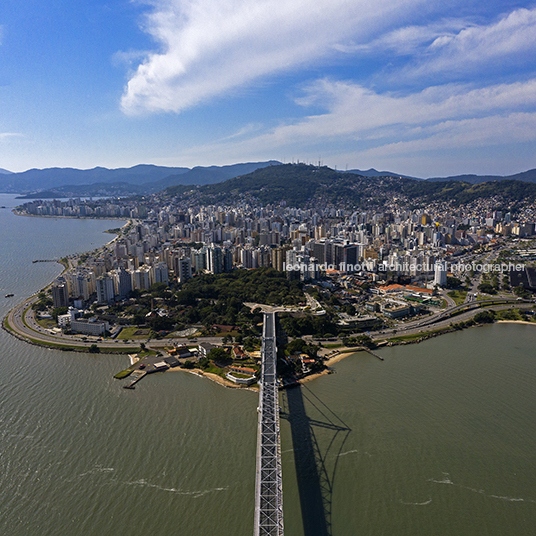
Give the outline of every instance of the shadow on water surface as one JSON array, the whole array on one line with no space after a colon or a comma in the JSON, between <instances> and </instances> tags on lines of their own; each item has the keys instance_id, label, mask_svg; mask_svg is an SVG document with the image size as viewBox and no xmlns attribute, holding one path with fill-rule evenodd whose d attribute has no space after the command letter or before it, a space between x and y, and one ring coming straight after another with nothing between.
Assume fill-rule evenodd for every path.
<instances>
[{"instance_id":1,"label":"shadow on water surface","mask_svg":"<svg viewBox=\"0 0 536 536\"><path fill-rule=\"evenodd\" d=\"M281 417L287 420L290 424L304 532L305 536L332 536L331 520L333 487L339 456L351 430L333 411L305 386L303 385L287 389L284 396ZM308 409L309 415L306 410L306 402Z\"/></svg>"}]
</instances>

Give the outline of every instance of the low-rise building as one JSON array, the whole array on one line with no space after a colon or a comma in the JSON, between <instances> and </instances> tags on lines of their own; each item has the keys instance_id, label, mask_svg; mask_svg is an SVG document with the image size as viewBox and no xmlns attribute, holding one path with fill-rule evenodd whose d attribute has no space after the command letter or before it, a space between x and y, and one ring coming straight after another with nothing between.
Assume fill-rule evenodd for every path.
<instances>
[{"instance_id":1,"label":"low-rise building","mask_svg":"<svg viewBox=\"0 0 536 536\"><path fill-rule=\"evenodd\" d=\"M72 332L81 333L92 335L102 335L108 331L109 331L109 322L103 322L95 321L91 319L85 319L81 318L79 319L71 320L70 324Z\"/></svg>"}]
</instances>

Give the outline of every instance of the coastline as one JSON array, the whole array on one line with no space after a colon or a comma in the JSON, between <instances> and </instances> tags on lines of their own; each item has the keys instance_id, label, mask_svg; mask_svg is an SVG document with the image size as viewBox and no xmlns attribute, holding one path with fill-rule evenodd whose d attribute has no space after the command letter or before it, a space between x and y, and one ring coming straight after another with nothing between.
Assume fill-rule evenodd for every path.
<instances>
[{"instance_id":1,"label":"coastline","mask_svg":"<svg viewBox=\"0 0 536 536\"><path fill-rule=\"evenodd\" d=\"M48 349L86 353L91 345L92 341L86 345L73 345L72 341L61 339L57 340L45 341L34 339L29 335L20 331L16 326L10 322L18 309L24 323L27 311L40 293L50 288L54 281L58 276L55 276L53 280L21 302L13 306L3 317L0 322L0 327L7 333L28 344ZM136 348L119 348L97 344L103 351L103 353L118 354L124 354L130 351L140 350ZM22 214L12 208L13 214L21 216L34 217L39 218L43 217L52 218L83 219L101 219L88 217L80 218L68 216L58 216ZM125 221L124 225L118 228L122 230L133 222L133 218L101 218L104 220ZM60 276L70 269L69 262L65 263L60 259L53 259L57 263L64 267L59 276ZM101 247L108 247L118 239L120 235L114 233L115 236ZM36 336L40 334L35 332Z\"/></svg>"},{"instance_id":2,"label":"coastline","mask_svg":"<svg viewBox=\"0 0 536 536\"><path fill-rule=\"evenodd\" d=\"M94 343L102 353L117 354L123 354L140 351L136 348L131 346L125 347L113 345L109 342L100 343L96 340L81 344L73 340L57 338L53 340L38 340L39 333L26 326L28 330L11 322L11 315L20 307L16 304L5 316L2 320L1 326L6 332L27 343L49 349L87 353L89 348ZM409 338L393 335L392 339L384 339L378 342L386 346L416 344L430 338L472 327L477 327L482 324L467 326L458 326L452 324L438 329L431 324L423 331ZM361 347L343 347L331 349L322 348L324 363L327 369L300 379L298 383L306 383L312 381L318 377L332 373L329 368L348 356L367 350ZM257 392L257 388L238 385L220 376L197 369L182 369L176 368L171 370L184 370L200 376L204 376L225 387L236 389L248 389ZM121 231L137 220L130 218L119 218L107 217L101 218L69 216L35 215L26 214L13 210L14 215L33 217L45 217L59 219L92 219L126 222L120 227ZM38 295L39 290L21 304L19 311L24 322L27 313L26 309ZM536 325L536 322L532 322L520 320L498 320L494 323L508 323L531 324ZM107 247L114 243L121 236L120 232L102 247ZM69 265L57 259L58 263L63 265L62 274L69 269ZM474 311L475 315L483 307ZM43 288L48 289L52 282ZM32 333L36 333L36 338L33 338Z\"/></svg>"},{"instance_id":3,"label":"coastline","mask_svg":"<svg viewBox=\"0 0 536 536\"><path fill-rule=\"evenodd\" d=\"M359 347L341 347L331 354L323 364L327 367L322 372L310 375L298 381L301 383L306 383L312 381L317 378L332 373L331 367L349 356L361 352L366 352L366 349ZM386 345L390 347L394 346L410 344L417 344L428 339L471 328L478 328L488 324L477 324L459 329L452 327L445 328L439 332L423 332L421 336L411 340L388 341ZM493 324L519 324L536 326L536 322L520 320L496 320Z\"/></svg>"},{"instance_id":4,"label":"coastline","mask_svg":"<svg viewBox=\"0 0 536 536\"><path fill-rule=\"evenodd\" d=\"M536 326L536 322L533 322L521 320L499 320L495 322L498 323L509 323L520 324L531 325Z\"/></svg>"},{"instance_id":5,"label":"coastline","mask_svg":"<svg viewBox=\"0 0 536 536\"><path fill-rule=\"evenodd\" d=\"M187 369L180 367L176 367L174 368L170 368L165 372L173 372L177 371L190 373L195 375L199 377L206 378L218 384L228 388L235 389L247 390L255 392L259 391L259 387L244 386L236 384L230 381L225 379L218 375L213 373L209 373L197 368L191 369Z\"/></svg>"}]
</instances>

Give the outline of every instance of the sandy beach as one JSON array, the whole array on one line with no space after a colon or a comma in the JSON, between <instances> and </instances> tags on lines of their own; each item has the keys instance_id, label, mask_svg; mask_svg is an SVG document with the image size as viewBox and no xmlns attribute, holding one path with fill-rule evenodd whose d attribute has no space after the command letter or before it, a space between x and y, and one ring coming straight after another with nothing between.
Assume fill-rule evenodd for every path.
<instances>
[{"instance_id":1,"label":"sandy beach","mask_svg":"<svg viewBox=\"0 0 536 536\"><path fill-rule=\"evenodd\" d=\"M186 369L178 367L168 369L168 371L178 371L187 372L201 377L205 377L210 380L214 381L214 382L226 387L236 389L245 389L258 392L258 387L252 386L248 386L236 384L216 374L204 372L203 370L199 369Z\"/></svg>"},{"instance_id":2,"label":"sandy beach","mask_svg":"<svg viewBox=\"0 0 536 536\"><path fill-rule=\"evenodd\" d=\"M508 323L523 324L536 326L536 322L527 321L517 320L498 320L497 323Z\"/></svg>"}]
</instances>

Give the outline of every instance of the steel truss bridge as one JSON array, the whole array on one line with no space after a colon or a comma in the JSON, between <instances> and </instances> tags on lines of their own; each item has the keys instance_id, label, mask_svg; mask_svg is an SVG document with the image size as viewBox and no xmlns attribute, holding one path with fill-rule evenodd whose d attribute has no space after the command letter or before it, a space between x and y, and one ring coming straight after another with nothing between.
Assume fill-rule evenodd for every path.
<instances>
[{"instance_id":1,"label":"steel truss bridge","mask_svg":"<svg viewBox=\"0 0 536 536\"><path fill-rule=\"evenodd\" d=\"M275 319L275 313L265 313L264 318L263 333L261 354L262 358L258 413L258 425L256 471L256 490L254 536L283 536L283 510L279 411L277 375L276 367L277 361L277 353Z\"/></svg>"}]
</instances>

